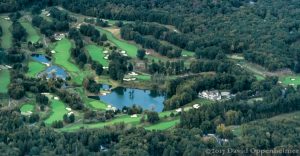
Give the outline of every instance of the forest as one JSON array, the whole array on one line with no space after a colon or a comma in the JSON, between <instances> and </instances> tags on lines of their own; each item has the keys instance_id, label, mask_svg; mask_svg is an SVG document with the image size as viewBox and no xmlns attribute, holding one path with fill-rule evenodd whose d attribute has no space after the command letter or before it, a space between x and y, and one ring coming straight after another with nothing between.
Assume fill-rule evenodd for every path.
<instances>
[{"instance_id":1,"label":"forest","mask_svg":"<svg viewBox=\"0 0 300 156\"><path fill-rule=\"evenodd\" d=\"M299 10L300 2L291 0L231 0L223 1L201 0L190 1L186 0L163 0L159 1L141 0L7 0L0 2L0 148L3 155L137 155L169 156L178 155L188 156L212 154L206 151L232 149L245 150L249 149L264 150L295 150L292 154L297 155L300 144L299 126L300 98L300 80L298 80L300 69L300 15ZM202 96L211 91L218 95L220 99ZM133 101L132 105L120 105L124 102ZM120 106L113 105L115 99ZM118 99L128 95L128 99ZM248 150L249 155L254 154Z\"/></svg>"}]
</instances>

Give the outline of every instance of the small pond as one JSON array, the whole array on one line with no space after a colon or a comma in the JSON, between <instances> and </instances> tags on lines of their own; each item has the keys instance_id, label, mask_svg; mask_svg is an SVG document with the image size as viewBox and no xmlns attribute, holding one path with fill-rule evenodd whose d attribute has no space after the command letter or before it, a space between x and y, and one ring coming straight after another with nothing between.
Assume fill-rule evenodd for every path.
<instances>
[{"instance_id":1,"label":"small pond","mask_svg":"<svg viewBox=\"0 0 300 156\"><path fill-rule=\"evenodd\" d=\"M64 79L66 79L67 75L68 76L67 72L63 69L55 65L51 65L53 66L48 67L46 70L39 74L39 75L43 75L46 74L47 76L47 78L51 78L55 75L57 77Z\"/></svg>"},{"instance_id":2,"label":"small pond","mask_svg":"<svg viewBox=\"0 0 300 156\"><path fill-rule=\"evenodd\" d=\"M66 71L62 68L58 66L54 65L51 65L51 59L48 57L44 55L40 54L32 54L32 59L36 61L41 63L50 65L45 71L41 72L38 76L42 76L42 75L46 74L47 78L52 78L55 74L57 78L58 77L59 77L63 79L67 79L66 78L68 75Z\"/></svg>"},{"instance_id":3,"label":"small pond","mask_svg":"<svg viewBox=\"0 0 300 156\"><path fill-rule=\"evenodd\" d=\"M105 95L101 95L99 96L100 100L115 107L119 109L121 109L125 106L130 107L134 105L135 104L140 106L145 110L152 110L158 112L162 112L164 106L163 103L165 99L165 96L155 91L138 89L130 88L118 87L111 90L111 93ZM107 90L111 87L107 85L102 85L102 89Z\"/></svg>"},{"instance_id":4,"label":"small pond","mask_svg":"<svg viewBox=\"0 0 300 156\"><path fill-rule=\"evenodd\" d=\"M44 55L38 54L32 54L32 56L33 60L34 60L41 63L47 63L47 64L51 62L51 59Z\"/></svg>"}]
</instances>

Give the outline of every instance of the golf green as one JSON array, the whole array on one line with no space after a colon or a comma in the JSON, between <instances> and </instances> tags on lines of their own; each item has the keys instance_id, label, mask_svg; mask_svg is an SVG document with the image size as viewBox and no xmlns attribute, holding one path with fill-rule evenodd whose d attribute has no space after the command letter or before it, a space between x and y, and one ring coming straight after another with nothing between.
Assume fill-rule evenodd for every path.
<instances>
[{"instance_id":1,"label":"golf green","mask_svg":"<svg viewBox=\"0 0 300 156\"><path fill-rule=\"evenodd\" d=\"M28 43L30 40L30 42L35 43L39 41L40 39L40 37L38 33L37 32L29 22L22 21L21 24L25 29L28 34L27 39Z\"/></svg>"},{"instance_id":2,"label":"golf green","mask_svg":"<svg viewBox=\"0 0 300 156\"><path fill-rule=\"evenodd\" d=\"M0 72L0 93L7 93L8 89L8 86L10 82L10 75L9 70L5 69L1 69Z\"/></svg>"},{"instance_id":3,"label":"golf green","mask_svg":"<svg viewBox=\"0 0 300 156\"><path fill-rule=\"evenodd\" d=\"M71 41L65 38L56 43L55 49L53 49L57 52L54 55L55 60L55 64L59 65L66 69L67 71L72 72L78 72L80 71L78 67L74 64L70 62L71 49L72 45Z\"/></svg>"},{"instance_id":4,"label":"golf green","mask_svg":"<svg viewBox=\"0 0 300 156\"><path fill-rule=\"evenodd\" d=\"M103 47L98 46L94 45L87 45L85 48L88 52L92 59L93 60L98 62L104 66L108 66L108 62L105 58L104 60L105 54L103 52Z\"/></svg>"},{"instance_id":5,"label":"golf green","mask_svg":"<svg viewBox=\"0 0 300 156\"><path fill-rule=\"evenodd\" d=\"M31 61L30 63L29 61L28 68L29 68L27 73L26 75L30 77L34 77L39 73L46 69L46 66L38 62Z\"/></svg>"},{"instance_id":6,"label":"golf green","mask_svg":"<svg viewBox=\"0 0 300 156\"><path fill-rule=\"evenodd\" d=\"M137 53L138 47L136 45L128 43L127 41L119 39L116 37L110 32L102 28L98 27L96 27L102 34L106 34L109 41L113 43L118 47L121 49L126 51L128 55L129 56L135 58Z\"/></svg>"},{"instance_id":7,"label":"golf green","mask_svg":"<svg viewBox=\"0 0 300 156\"><path fill-rule=\"evenodd\" d=\"M23 113L26 113L30 111L32 112L34 109L34 105L29 103L25 103L27 104L23 104L21 108L20 107L20 111Z\"/></svg>"},{"instance_id":8,"label":"golf green","mask_svg":"<svg viewBox=\"0 0 300 156\"><path fill-rule=\"evenodd\" d=\"M51 124L55 121L63 120L64 113L65 114L69 112L67 111L64 103L60 101L56 100L52 100L51 103L51 107L50 105L52 113L45 121L45 123L49 125L50 124Z\"/></svg>"},{"instance_id":9,"label":"golf green","mask_svg":"<svg viewBox=\"0 0 300 156\"><path fill-rule=\"evenodd\" d=\"M5 20L2 16L0 19L0 25L2 28L3 34L1 38L1 47L5 49L9 49L12 45L12 35L9 29L10 28L12 23L10 22L12 21Z\"/></svg>"},{"instance_id":10,"label":"golf green","mask_svg":"<svg viewBox=\"0 0 300 156\"><path fill-rule=\"evenodd\" d=\"M107 104L104 103L104 102L97 100L93 100L89 102L89 105L94 108L100 110L105 110L107 108Z\"/></svg>"}]
</instances>

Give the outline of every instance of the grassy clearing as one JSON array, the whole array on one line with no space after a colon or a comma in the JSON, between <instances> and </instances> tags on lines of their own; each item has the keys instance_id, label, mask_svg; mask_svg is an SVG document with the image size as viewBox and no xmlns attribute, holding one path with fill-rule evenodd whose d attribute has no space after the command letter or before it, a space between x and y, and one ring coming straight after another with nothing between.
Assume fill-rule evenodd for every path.
<instances>
[{"instance_id":1,"label":"grassy clearing","mask_svg":"<svg viewBox=\"0 0 300 156\"><path fill-rule=\"evenodd\" d=\"M34 109L34 105L30 103L27 103L23 104L21 108L20 107L20 111L23 113L26 113L30 111L32 112Z\"/></svg>"},{"instance_id":2,"label":"grassy clearing","mask_svg":"<svg viewBox=\"0 0 300 156\"><path fill-rule=\"evenodd\" d=\"M103 47L98 46L94 45L87 45L85 48L88 52L92 59L93 60L98 62L104 66L108 66L108 61L104 59L105 55L103 53Z\"/></svg>"},{"instance_id":3,"label":"grassy clearing","mask_svg":"<svg viewBox=\"0 0 300 156\"><path fill-rule=\"evenodd\" d=\"M59 65L66 69L67 71L72 72L78 72L80 71L78 67L74 64L70 62L71 49L72 45L71 41L65 38L60 41L57 42L54 50L57 52L54 55L55 60L55 64Z\"/></svg>"},{"instance_id":4,"label":"grassy clearing","mask_svg":"<svg viewBox=\"0 0 300 156\"><path fill-rule=\"evenodd\" d=\"M46 68L46 66L45 65L38 62L31 61L30 63L29 61L28 67L29 69L27 73L25 74L30 77L34 77L39 73L45 70Z\"/></svg>"},{"instance_id":5,"label":"grassy clearing","mask_svg":"<svg viewBox=\"0 0 300 156\"><path fill-rule=\"evenodd\" d=\"M165 121L161 122L156 124L154 124L150 126L145 127L146 130L165 130L170 128L173 127L181 121L179 119L175 119L177 120Z\"/></svg>"},{"instance_id":6,"label":"grassy clearing","mask_svg":"<svg viewBox=\"0 0 300 156\"><path fill-rule=\"evenodd\" d=\"M52 113L45 121L46 125L47 123L48 125L53 123L54 121L63 120L63 115L69 112L67 112L67 111L64 103L60 101L56 100L52 100L51 103L51 107L50 105L52 112Z\"/></svg>"},{"instance_id":7,"label":"grassy clearing","mask_svg":"<svg viewBox=\"0 0 300 156\"><path fill-rule=\"evenodd\" d=\"M126 51L130 57L136 58L136 56L138 48L136 45L128 43L127 41L120 39L119 39L112 34L112 33L102 28L98 27L96 27L102 34L106 34L109 41L111 42L121 49Z\"/></svg>"},{"instance_id":8,"label":"grassy clearing","mask_svg":"<svg viewBox=\"0 0 300 156\"><path fill-rule=\"evenodd\" d=\"M0 93L7 93L8 89L8 86L10 82L10 75L9 70L3 69L0 71Z\"/></svg>"},{"instance_id":9,"label":"grassy clearing","mask_svg":"<svg viewBox=\"0 0 300 156\"><path fill-rule=\"evenodd\" d=\"M300 75L296 75L294 76L286 76L280 77L280 82L281 80L282 84L286 85L290 85L295 86L300 85Z\"/></svg>"},{"instance_id":10,"label":"grassy clearing","mask_svg":"<svg viewBox=\"0 0 300 156\"><path fill-rule=\"evenodd\" d=\"M34 28L29 22L22 21L21 24L26 30L27 34L28 33L27 39L28 43L29 41L33 43L35 43L39 41L40 39L40 37L38 33Z\"/></svg>"},{"instance_id":11,"label":"grassy clearing","mask_svg":"<svg viewBox=\"0 0 300 156\"><path fill-rule=\"evenodd\" d=\"M0 25L2 28L3 34L1 38L1 47L5 49L9 49L12 45L12 35L10 31L10 29L12 22L9 21L4 19L3 17L0 17Z\"/></svg>"}]
</instances>

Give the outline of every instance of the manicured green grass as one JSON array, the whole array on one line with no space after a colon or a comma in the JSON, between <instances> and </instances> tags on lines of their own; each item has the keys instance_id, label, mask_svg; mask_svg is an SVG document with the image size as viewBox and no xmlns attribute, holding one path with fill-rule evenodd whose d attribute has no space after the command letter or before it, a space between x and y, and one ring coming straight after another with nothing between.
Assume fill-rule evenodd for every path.
<instances>
[{"instance_id":1,"label":"manicured green grass","mask_svg":"<svg viewBox=\"0 0 300 156\"><path fill-rule=\"evenodd\" d=\"M82 127L86 128L84 129L89 129L102 128L105 126L109 126L115 124L124 122L126 124L138 125L139 124L141 119L141 115L137 115L139 116L135 118L133 118L129 115L124 115L117 117L112 120L105 122L96 123L90 124L85 124L81 123L69 125L61 129L63 131L75 131L81 128ZM159 113L159 117L162 118L166 116L170 116L170 115L172 111L167 111ZM161 124L164 126L161 126L162 128L167 127L171 125L171 123L167 123L169 124Z\"/></svg>"},{"instance_id":2,"label":"manicured green grass","mask_svg":"<svg viewBox=\"0 0 300 156\"><path fill-rule=\"evenodd\" d=\"M80 71L78 67L74 64L70 62L71 49L72 45L71 41L68 39L65 38L60 41L57 42L54 50L57 52L54 55L55 60L55 64L59 65L66 69L67 71L72 72L78 72Z\"/></svg>"},{"instance_id":3,"label":"manicured green grass","mask_svg":"<svg viewBox=\"0 0 300 156\"><path fill-rule=\"evenodd\" d=\"M12 22L4 19L3 17L0 17L0 25L2 28L3 34L1 38L1 47L5 49L9 49L12 45L12 35L10 31L10 29Z\"/></svg>"},{"instance_id":4,"label":"manicured green grass","mask_svg":"<svg viewBox=\"0 0 300 156\"><path fill-rule=\"evenodd\" d=\"M182 50L182 55L190 56L190 57L194 56L195 53L191 51L186 50Z\"/></svg>"},{"instance_id":5,"label":"manicured green grass","mask_svg":"<svg viewBox=\"0 0 300 156\"><path fill-rule=\"evenodd\" d=\"M28 22L22 21L21 24L26 30L27 34L28 33L27 39L28 43L29 41L33 43L35 43L39 41L40 40L40 36L39 35L32 25Z\"/></svg>"},{"instance_id":6,"label":"manicured green grass","mask_svg":"<svg viewBox=\"0 0 300 156\"><path fill-rule=\"evenodd\" d=\"M20 111L23 113L26 113L30 111L32 112L34 109L34 105L30 103L25 103L27 104L23 104L21 108L20 107Z\"/></svg>"},{"instance_id":7,"label":"manicured green grass","mask_svg":"<svg viewBox=\"0 0 300 156\"><path fill-rule=\"evenodd\" d=\"M134 118L132 118L128 115L123 115L121 116L116 118L112 120L105 122L96 123L90 124L81 124L83 123L78 124L74 124L69 126L66 126L63 128L59 130L66 131L75 131L83 127L86 129L104 128L102 127L112 125L114 124L119 123L125 122L123 123L137 125L140 121L141 116L139 115L138 117Z\"/></svg>"},{"instance_id":8,"label":"manicured green grass","mask_svg":"<svg viewBox=\"0 0 300 156\"><path fill-rule=\"evenodd\" d=\"M29 69L26 75L30 77L34 77L39 73L45 70L46 68L46 66L45 65L38 62L32 61L30 63L29 61L28 67Z\"/></svg>"},{"instance_id":9,"label":"manicured green grass","mask_svg":"<svg viewBox=\"0 0 300 156\"><path fill-rule=\"evenodd\" d=\"M146 74L142 74L142 75L133 76L135 77L139 80L148 81L151 79L151 75Z\"/></svg>"},{"instance_id":10,"label":"manicured green grass","mask_svg":"<svg viewBox=\"0 0 300 156\"><path fill-rule=\"evenodd\" d=\"M93 71L87 70L82 70L79 72L74 72L70 73L72 78L72 79L71 81L77 85L81 85L85 77L93 75Z\"/></svg>"},{"instance_id":11,"label":"manicured green grass","mask_svg":"<svg viewBox=\"0 0 300 156\"><path fill-rule=\"evenodd\" d=\"M280 82L281 80L282 84L287 85L291 85L295 86L300 85L300 75L296 75L294 76L286 76L280 77Z\"/></svg>"},{"instance_id":12,"label":"manicured green grass","mask_svg":"<svg viewBox=\"0 0 300 156\"><path fill-rule=\"evenodd\" d=\"M51 107L50 105L52 113L45 121L46 125L47 123L48 125L53 123L54 121L63 120L63 115L69 112L67 112L67 111L64 103L58 100L52 100L51 103Z\"/></svg>"},{"instance_id":13,"label":"manicured green grass","mask_svg":"<svg viewBox=\"0 0 300 156\"><path fill-rule=\"evenodd\" d=\"M90 102L88 104L93 108L100 110L105 110L107 108L107 104L101 101L97 100L90 100Z\"/></svg>"},{"instance_id":14,"label":"manicured green grass","mask_svg":"<svg viewBox=\"0 0 300 156\"><path fill-rule=\"evenodd\" d=\"M160 122L156 124L154 124L150 126L145 127L145 129L150 130L165 130L170 128L173 127L181 121L178 119L175 120L167 121Z\"/></svg>"},{"instance_id":15,"label":"manicured green grass","mask_svg":"<svg viewBox=\"0 0 300 156\"><path fill-rule=\"evenodd\" d=\"M108 66L108 62L105 58L104 60L105 54L103 54L103 47L98 46L94 45L87 45L85 48L88 52L92 59L93 60L98 62L104 66Z\"/></svg>"},{"instance_id":16,"label":"manicured green grass","mask_svg":"<svg viewBox=\"0 0 300 156\"><path fill-rule=\"evenodd\" d=\"M112 33L102 28L98 27L95 27L100 31L103 35L103 33L107 35L108 40L113 43L118 47L121 49L126 51L128 55L129 56L135 58L137 53L138 47L136 45L128 43L127 41L116 38Z\"/></svg>"},{"instance_id":17,"label":"manicured green grass","mask_svg":"<svg viewBox=\"0 0 300 156\"><path fill-rule=\"evenodd\" d=\"M10 75L9 70L3 69L0 71L0 93L7 93L8 89L8 86L10 82Z\"/></svg>"}]
</instances>

